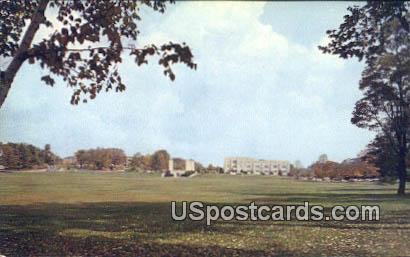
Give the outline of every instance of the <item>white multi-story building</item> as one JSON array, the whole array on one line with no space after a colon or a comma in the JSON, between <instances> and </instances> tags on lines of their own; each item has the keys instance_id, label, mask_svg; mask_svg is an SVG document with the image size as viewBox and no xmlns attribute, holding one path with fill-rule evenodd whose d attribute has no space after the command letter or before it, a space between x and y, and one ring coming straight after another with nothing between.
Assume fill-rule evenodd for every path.
<instances>
[{"instance_id":1,"label":"white multi-story building","mask_svg":"<svg viewBox=\"0 0 410 257\"><path fill-rule=\"evenodd\" d=\"M290 168L290 162L283 160L267 160L257 159L246 157L227 157L224 161L224 171L227 173L231 172L236 173L258 174L273 175L284 175L284 176L288 175Z\"/></svg>"}]
</instances>

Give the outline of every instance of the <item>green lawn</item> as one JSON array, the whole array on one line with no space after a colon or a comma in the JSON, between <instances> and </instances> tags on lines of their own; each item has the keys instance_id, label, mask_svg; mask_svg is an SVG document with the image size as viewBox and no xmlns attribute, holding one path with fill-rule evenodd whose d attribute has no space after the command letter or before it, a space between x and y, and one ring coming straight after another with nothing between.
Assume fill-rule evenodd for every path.
<instances>
[{"instance_id":1,"label":"green lawn","mask_svg":"<svg viewBox=\"0 0 410 257\"><path fill-rule=\"evenodd\" d=\"M259 176L246 176L210 175L191 178L162 178L156 175L143 175L132 173L67 172L63 173L0 173L0 254L8 256L60 256L64 255L87 256L276 256L398 256L410 256L410 197L395 197L395 185L372 183L334 183L298 181L286 178ZM305 222L295 221L285 222L263 221L255 222L219 221L208 227L202 222L175 222L171 220L170 202L174 200L201 201L218 204L247 204L251 202L274 204L302 204L306 200L329 207L335 204L379 204L382 210L380 222L333 222L317 221Z\"/></svg>"}]
</instances>

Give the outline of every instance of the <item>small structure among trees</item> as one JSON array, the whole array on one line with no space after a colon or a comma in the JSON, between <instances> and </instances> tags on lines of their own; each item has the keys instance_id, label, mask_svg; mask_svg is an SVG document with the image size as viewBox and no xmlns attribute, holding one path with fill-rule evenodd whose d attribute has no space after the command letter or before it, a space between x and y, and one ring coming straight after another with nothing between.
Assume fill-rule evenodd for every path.
<instances>
[{"instance_id":1,"label":"small structure among trees","mask_svg":"<svg viewBox=\"0 0 410 257\"><path fill-rule=\"evenodd\" d=\"M195 161L190 159L184 160L184 167L182 168L179 162L177 168L174 165L174 159L170 159L169 162L169 166L168 171L170 171L166 173L166 175L178 177L181 176L185 176L193 174L196 170L196 168ZM178 163L181 159L178 158Z\"/></svg>"},{"instance_id":2,"label":"small structure among trees","mask_svg":"<svg viewBox=\"0 0 410 257\"><path fill-rule=\"evenodd\" d=\"M328 159L327 154L321 154L318 159L318 163L324 163L328 162Z\"/></svg>"}]
</instances>

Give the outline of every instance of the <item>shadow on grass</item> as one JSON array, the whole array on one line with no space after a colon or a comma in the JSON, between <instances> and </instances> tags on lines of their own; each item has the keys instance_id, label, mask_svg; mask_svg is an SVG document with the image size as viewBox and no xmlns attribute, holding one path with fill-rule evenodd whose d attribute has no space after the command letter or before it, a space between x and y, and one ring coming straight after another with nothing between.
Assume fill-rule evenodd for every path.
<instances>
[{"instance_id":1,"label":"shadow on grass","mask_svg":"<svg viewBox=\"0 0 410 257\"><path fill-rule=\"evenodd\" d=\"M333 192L350 192L354 191L359 192L376 192L374 193L381 192L390 192L388 193L394 194L394 192L389 188L353 188L355 189L349 188L335 188L328 191Z\"/></svg>"},{"instance_id":2,"label":"shadow on grass","mask_svg":"<svg viewBox=\"0 0 410 257\"><path fill-rule=\"evenodd\" d=\"M96 203L68 204L48 203L32 205L18 205L0 206L0 254L8 256L153 256L298 256L303 255L312 256L336 254L332 252L324 253L324 249L306 248L306 252L298 252L288 247L285 242L278 242L269 237L257 236L262 231L271 226L273 222L230 222L218 221L212 226L207 226L202 222L194 222L190 221L176 222L171 219L170 203L108 202ZM217 238L223 238L225 242L241 236L257 237L262 244L268 246L264 248L252 247L232 247L223 243L219 243ZM298 222L292 222L284 224L275 223L280 234L281 226L326 226L327 223L311 222L307 224ZM349 249L348 254L364 256L368 254L364 249ZM196 235L200 238L197 242L184 235ZM201 243L201 237L208 238L205 242ZM342 228L343 224L339 224L336 228Z\"/></svg>"},{"instance_id":3,"label":"shadow on grass","mask_svg":"<svg viewBox=\"0 0 410 257\"><path fill-rule=\"evenodd\" d=\"M333 193L337 190L332 190L327 193L295 193L291 194L287 193L286 194L270 193L261 193L251 194L255 197L245 199L248 201L254 201L260 203L280 202L290 204L303 204L304 201L310 201L316 203L327 204L331 204L333 205L338 203L358 205L367 204L376 204L380 203L393 201L397 200L410 205L410 195L403 196L399 196L395 194L391 193L362 193L367 191L363 190L359 193L346 193L349 192L359 191L356 189L351 189L353 190L346 189L345 193Z\"/></svg>"},{"instance_id":4,"label":"shadow on grass","mask_svg":"<svg viewBox=\"0 0 410 257\"><path fill-rule=\"evenodd\" d=\"M354 205L358 207L362 205L379 205L381 212L379 221L350 221L346 220L340 221L324 221L294 222L277 223L278 226L315 227L319 227L341 229L381 230L379 229L390 230L410 230L410 195L400 196L396 195L391 189L341 188L328 190L329 193L296 193L292 194L264 193L256 193L251 195L255 196L245 200L258 204L281 205L302 205L306 200L311 205L318 204L326 206L324 209L325 216L330 216L331 212L330 206L341 205L345 206L350 205ZM388 203L399 202L409 207L403 210L396 210L390 209L384 210L382 205ZM293 214L292 219L295 218Z\"/></svg>"}]
</instances>

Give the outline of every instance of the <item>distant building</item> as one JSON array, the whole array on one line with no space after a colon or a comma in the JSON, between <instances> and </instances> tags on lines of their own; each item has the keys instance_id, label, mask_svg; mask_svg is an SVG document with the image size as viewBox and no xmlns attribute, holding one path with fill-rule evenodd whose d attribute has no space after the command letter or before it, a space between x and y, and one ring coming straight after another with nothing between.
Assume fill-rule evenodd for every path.
<instances>
[{"instance_id":1,"label":"distant building","mask_svg":"<svg viewBox=\"0 0 410 257\"><path fill-rule=\"evenodd\" d=\"M186 172L189 171L195 171L195 161L193 160L185 160L185 169L182 170L174 169L174 160L170 158L168 168L171 174L172 174L175 176L180 176Z\"/></svg>"},{"instance_id":2,"label":"distant building","mask_svg":"<svg viewBox=\"0 0 410 257\"><path fill-rule=\"evenodd\" d=\"M320 155L318 159L318 163L323 163L321 164L328 162L328 158L326 154L321 154L323 155Z\"/></svg>"},{"instance_id":3,"label":"distant building","mask_svg":"<svg viewBox=\"0 0 410 257\"><path fill-rule=\"evenodd\" d=\"M186 160L185 163L185 171L195 171L195 161L190 159L191 160Z\"/></svg>"},{"instance_id":4,"label":"distant building","mask_svg":"<svg viewBox=\"0 0 410 257\"><path fill-rule=\"evenodd\" d=\"M125 165L126 167L130 167L133 159L133 156L128 156L126 157L126 161Z\"/></svg>"},{"instance_id":5,"label":"distant building","mask_svg":"<svg viewBox=\"0 0 410 257\"><path fill-rule=\"evenodd\" d=\"M71 156L63 158L62 163L65 165L72 165L76 164L77 161L75 156Z\"/></svg>"},{"instance_id":6,"label":"distant building","mask_svg":"<svg viewBox=\"0 0 410 257\"><path fill-rule=\"evenodd\" d=\"M169 166L168 164L169 168L169 171L172 173L174 170L174 160L172 159L169 160Z\"/></svg>"},{"instance_id":7,"label":"distant building","mask_svg":"<svg viewBox=\"0 0 410 257\"><path fill-rule=\"evenodd\" d=\"M224 161L224 170L227 174L229 172L238 173L257 174L274 175L288 175L290 168L290 163L285 160L267 160L257 159L246 157L227 157Z\"/></svg>"},{"instance_id":8,"label":"distant building","mask_svg":"<svg viewBox=\"0 0 410 257\"><path fill-rule=\"evenodd\" d=\"M303 169L304 168L300 160L296 160L293 165L295 169Z\"/></svg>"},{"instance_id":9,"label":"distant building","mask_svg":"<svg viewBox=\"0 0 410 257\"><path fill-rule=\"evenodd\" d=\"M340 163L343 164L358 164L362 162L363 161L359 158L349 158L344 160Z\"/></svg>"}]
</instances>

